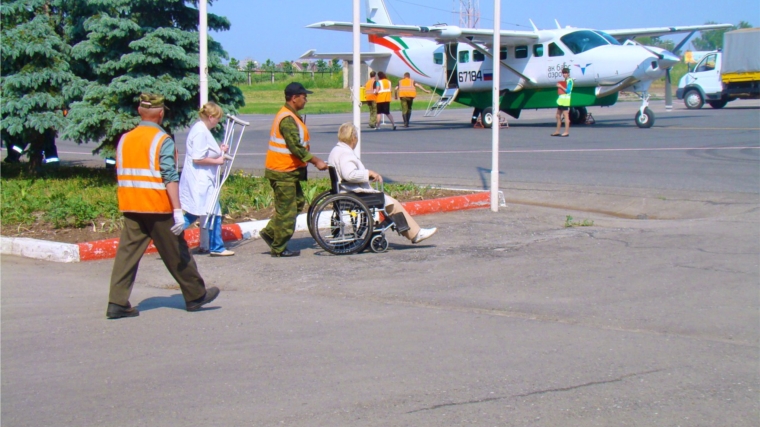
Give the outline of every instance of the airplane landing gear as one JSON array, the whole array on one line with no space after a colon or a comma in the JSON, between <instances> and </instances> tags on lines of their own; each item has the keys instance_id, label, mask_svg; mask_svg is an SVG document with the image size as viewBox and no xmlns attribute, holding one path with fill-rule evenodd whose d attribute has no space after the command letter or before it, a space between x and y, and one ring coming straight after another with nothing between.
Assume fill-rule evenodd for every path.
<instances>
[{"instance_id":1,"label":"airplane landing gear","mask_svg":"<svg viewBox=\"0 0 760 427\"><path fill-rule=\"evenodd\" d=\"M570 107L569 114L570 122L572 125L576 125L585 124L588 114L586 107Z\"/></svg>"},{"instance_id":2,"label":"airplane landing gear","mask_svg":"<svg viewBox=\"0 0 760 427\"><path fill-rule=\"evenodd\" d=\"M648 108L648 100L650 96L647 91L644 91L640 94L638 94L642 101L639 111L635 114L635 121L636 125L640 128L651 128L653 125L655 120L655 116L652 110Z\"/></svg>"},{"instance_id":3,"label":"airplane landing gear","mask_svg":"<svg viewBox=\"0 0 760 427\"><path fill-rule=\"evenodd\" d=\"M492 107L486 107L486 108L482 110L481 117L481 121L483 125L484 128L491 128L493 125L494 121L494 117Z\"/></svg>"}]
</instances>

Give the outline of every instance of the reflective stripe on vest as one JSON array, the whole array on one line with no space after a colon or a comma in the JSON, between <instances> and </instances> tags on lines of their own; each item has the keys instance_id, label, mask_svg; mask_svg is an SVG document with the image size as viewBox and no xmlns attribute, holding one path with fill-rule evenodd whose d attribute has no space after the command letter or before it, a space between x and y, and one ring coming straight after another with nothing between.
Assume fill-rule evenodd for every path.
<instances>
[{"instance_id":1,"label":"reflective stripe on vest","mask_svg":"<svg viewBox=\"0 0 760 427\"><path fill-rule=\"evenodd\" d=\"M116 159L119 209L123 212L146 213L172 213L172 208L160 170L160 152L163 143L169 136L159 129L149 126L139 126L133 130L123 135L117 147Z\"/></svg>"},{"instance_id":2,"label":"reflective stripe on vest","mask_svg":"<svg viewBox=\"0 0 760 427\"><path fill-rule=\"evenodd\" d=\"M416 98L416 89L413 81L409 78L404 78L399 81L399 97L407 97Z\"/></svg>"},{"instance_id":3,"label":"reflective stripe on vest","mask_svg":"<svg viewBox=\"0 0 760 427\"><path fill-rule=\"evenodd\" d=\"M391 82L386 79L379 80L380 88L378 92L376 102L379 103L387 102L391 102Z\"/></svg>"},{"instance_id":4,"label":"reflective stripe on vest","mask_svg":"<svg viewBox=\"0 0 760 427\"><path fill-rule=\"evenodd\" d=\"M365 97L367 101L374 101L377 99L377 95L374 91L374 86L377 80L373 79L369 79L365 85Z\"/></svg>"},{"instance_id":5,"label":"reflective stripe on vest","mask_svg":"<svg viewBox=\"0 0 760 427\"><path fill-rule=\"evenodd\" d=\"M265 164L266 169L282 172L289 172L301 168L306 167L306 163L302 161L296 156L291 153L283 136L280 131L280 123L286 117L292 117L295 121L299 129L300 143L308 150L310 149L309 142L310 139L308 129L304 123L292 111L283 106L274 119L270 133L270 139Z\"/></svg>"}]
</instances>

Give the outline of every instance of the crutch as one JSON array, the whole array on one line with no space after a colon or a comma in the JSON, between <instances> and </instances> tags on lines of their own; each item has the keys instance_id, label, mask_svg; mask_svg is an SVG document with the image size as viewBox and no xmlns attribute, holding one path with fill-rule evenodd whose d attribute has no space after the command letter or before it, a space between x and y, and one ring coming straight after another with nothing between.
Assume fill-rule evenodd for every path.
<instances>
[{"instance_id":1,"label":"crutch","mask_svg":"<svg viewBox=\"0 0 760 427\"><path fill-rule=\"evenodd\" d=\"M245 128L250 123L228 114L225 126L225 134L223 143L229 146L228 152L223 154L225 160L222 166L217 169L217 175L215 181L215 186L214 195L207 207L207 214L202 228L210 229L214 228L212 219L216 212L216 207L219 201L222 186L232 171L232 166L244 132ZM236 140L236 126L239 126L239 133Z\"/></svg>"}]
</instances>

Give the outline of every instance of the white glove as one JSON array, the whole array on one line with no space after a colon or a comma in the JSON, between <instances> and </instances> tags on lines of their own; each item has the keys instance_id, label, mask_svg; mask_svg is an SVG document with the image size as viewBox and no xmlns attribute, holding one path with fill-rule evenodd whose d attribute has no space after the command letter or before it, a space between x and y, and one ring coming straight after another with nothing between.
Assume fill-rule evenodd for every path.
<instances>
[{"instance_id":1,"label":"white glove","mask_svg":"<svg viewBox=\"0 0 760 427\"><path fill-rule=\"evenodd\" d=\"M173 212L174 221L175 225L171 227L171 231L178 236L182 233L185 227L185 221L183 211L182 209L174 209Z\"/></svg>"}]
</instances>

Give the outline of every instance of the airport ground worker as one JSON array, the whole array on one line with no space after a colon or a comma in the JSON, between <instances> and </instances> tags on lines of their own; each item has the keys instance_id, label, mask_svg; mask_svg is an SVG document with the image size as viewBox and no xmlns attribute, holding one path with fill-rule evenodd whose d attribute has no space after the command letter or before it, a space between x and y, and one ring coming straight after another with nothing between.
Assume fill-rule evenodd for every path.
<instances>
[{"instance_id":1,"label":"airport ground worker","mask_svg":"<svg viewBox=\"0 0 760 427\"><path fill-rule=\"evenodd\" d=\"M376 101L377 97L377 80L375 71L371 71L368 80L365 85L365 102L369 108L369 128L376 128L377 124L377 105Z\"/></svg>"},{"instance_id":2,"label":"airport ground worker","mask_svg":"<svg viewBox=\"0 0 760 427\"><path fill-rule=\"evenodd\" d=\"M569 111L571 100L571 96L574 81L570 76L570 72L569 68L562 68L562 75L565 80L557 83L558 94L558 98L557 102L558 106L556 114L556 131L550 136L555 136L568 137L570 124ZM564 133L560 134L561 124L564 116L565 129Z\"/></svg>"},{"instance_id":3,"label":"airport ground worker","mask_svg":"<svg viewBox=\"0 0 760 427\"><path fill-rule=\"evenodd\" d=\"M404 123L404 127L409 127L410 120L413 102L416 96L416 87L427 93L431 93L418 83L411 79L409 72L406 72L403 79L401 79L396 87L396 96L401 100L402 114L402 118Z\"/></svg>"},{"instance_id":4,"label":"airport ground worker","mask_svg":"<svg viewBox=\"0 0 760 427\"><path fill-rule=\"evenodd\" d=\"M287 244L294 232L296 219L306 203L300 182L307 180L307 167L309 162L322 171L328 168L326 163L309 152L309 131L298 112L304 108L307 102L307 95L314 92L306 90L302 84L293 81L285 89L285 104L276 115L271 128L270 137L265 166L265 178L269 179L274 195L275 212L265 228L260 231L260 237L269 245L272 257L291 257L300 255L300 250L287 250Z\"/></svg>"},{"instance_id":5,"label":"airport ground worker","mask_svg":"<svg viewBox=\"0 0 760 427\"><path fill-rule=\"evenodd\" d=\"M123 135L117 147L116 159L119 208L125 218L111 276L109 300L106 317L110 319L139 316L138 310L130 305L129 300L140 260L152 239L164 264L178 283L186 303L186 311L196 311L216 298L220 291L215 286L207 289L185 240L183 233L185 222L179 196L179 177L176 165L176 154L174 141L161 126L165 113L163 96L144 92L140 97L138 112L142 120L135 129Z\"/></svg>"},{"instance_id":6,"label":"airport ground worker","mask_svg":"<svg viewBox=\"0 0 760 427\"><path fill-rule=\"evenodd\" d=\"M393 118L390 112L390 104L392 96L392 85L382 70L377 73L378 80L377 107L378 114L383 114L388 117L391 122L394 131L397 129ZM379 129L379 125L378 127L375 129Z\"/></svg>"},{"instance_id":7,"label":"airport ground worker","mask_svg":"<svg viewBox=\"0 0 760 427\"><path fill-rule=\"evenodd\" d=\"M225 163L224 153L229 150L229 146L225 144L219 145L214 138L210 130L215 128L224 114L222 108L213 102L207 102L198 112L200 120L192 126L187 136L185 161L180 181L180 202L185 212L186 228L200 218L202 227L200 231L200 247L198 253L207 253L214 257L234 255L234 252L225 248L222 233L222 218L220 205L217 201L216 206L209 206L213 201L217 185L218 168ZM210 222L210 228L203 228L208 213L213 211L213 218Z\"/></svg>"}]
</instances>

